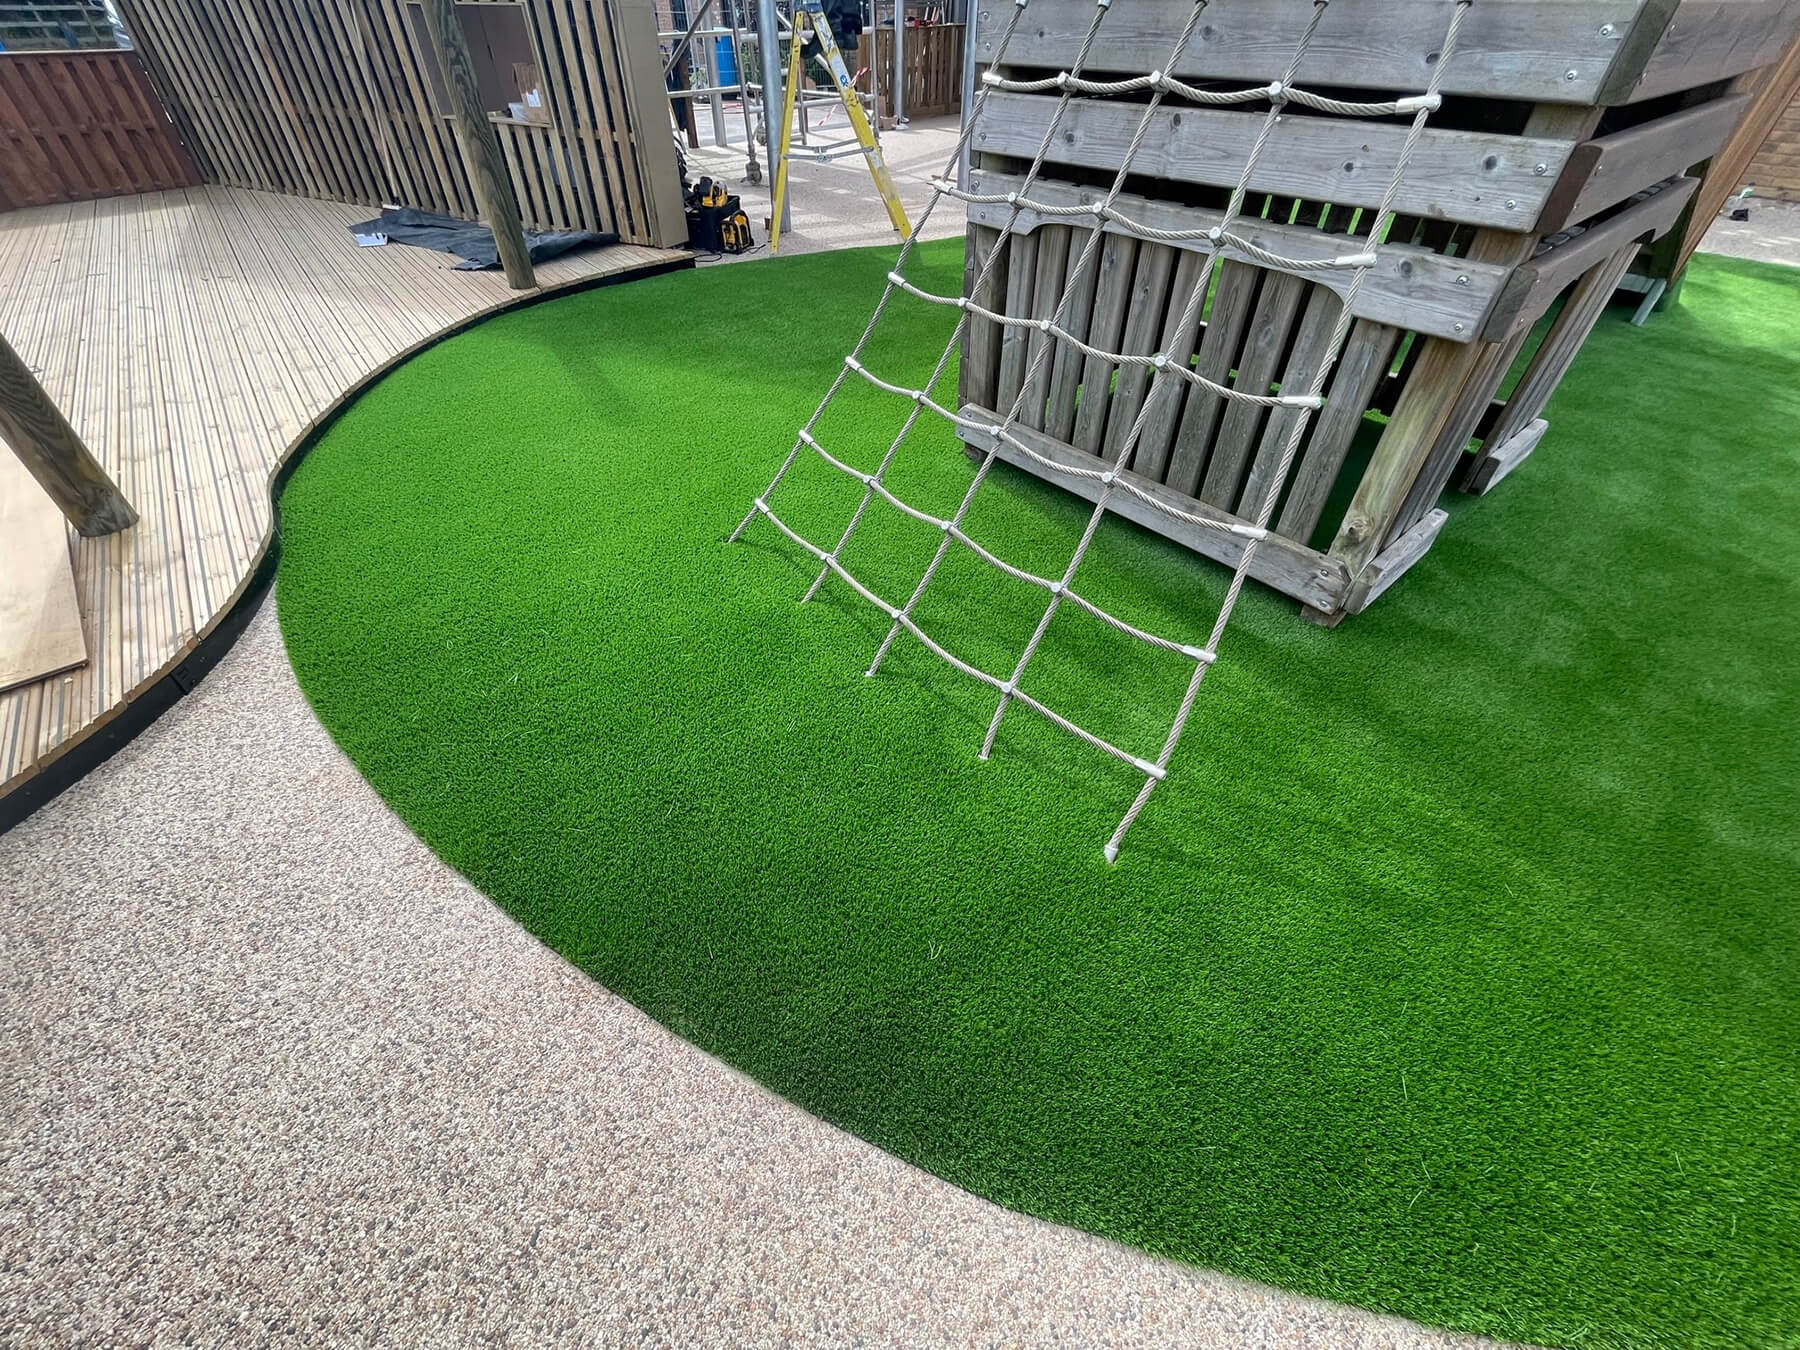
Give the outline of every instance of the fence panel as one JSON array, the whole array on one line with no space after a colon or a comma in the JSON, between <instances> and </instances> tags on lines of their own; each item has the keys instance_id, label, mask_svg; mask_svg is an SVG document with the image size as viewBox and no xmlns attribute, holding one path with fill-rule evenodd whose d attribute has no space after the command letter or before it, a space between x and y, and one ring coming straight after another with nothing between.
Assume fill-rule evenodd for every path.
<instances>
[{"instance_id":1,"label":"fence panel","mask_svg":"<svg viewBox=\"0 0 1800 1350\"><path fill-rule=\"evenodd\" d=\"M0 52L0 210L192 186L202 181L134 52L119 50Z\"/></svg>"}]
</instances>

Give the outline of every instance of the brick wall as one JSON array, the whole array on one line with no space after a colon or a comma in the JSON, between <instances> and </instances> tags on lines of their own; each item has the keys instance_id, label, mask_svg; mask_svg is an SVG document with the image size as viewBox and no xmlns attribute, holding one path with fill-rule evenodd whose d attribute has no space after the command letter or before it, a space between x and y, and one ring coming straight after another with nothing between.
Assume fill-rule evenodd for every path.
<instances>
[{"instance_id":1,"label":"brick wall","mask_svg":"<svg viewBox=\"0 0 1800 1350\"><path fill-rule=\"evenodd\" d=\"M1789 105L1745 172L1744 181L1756 184L1756 195L1800 202L1800 96Z\"/></svg>"}]
</instances>

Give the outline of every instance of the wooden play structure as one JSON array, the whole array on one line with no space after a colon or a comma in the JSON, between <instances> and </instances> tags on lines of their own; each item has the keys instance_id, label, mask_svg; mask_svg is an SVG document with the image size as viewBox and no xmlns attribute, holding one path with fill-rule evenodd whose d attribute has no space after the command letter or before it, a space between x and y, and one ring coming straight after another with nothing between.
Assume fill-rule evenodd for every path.
<instances>
[{"instance_id":1,"label":"wooden play structure","mask_svg":"<svg viewBox=\"0 0 1800 1350\"><path fill-rule=\"evenodd\" d=\"M1328 624L1365 608L1426 552L1447 519L1437 500L1448 485L1487 492L1545 436L1544 408L1643 242L1664 235L1683 213L1697 182L1687 172L1722 147L1800 26L1800 0L1508 0L1473 4L1441 81L1442 102L1418 140L1385 238L1366 240L1376 259L1355 297L1350 335L1250 570ZM1160 243L1108 224L1099 262L1064 296L1093 219L1025 210L978 301L1014 317L1062 316L1060 327L1097 348L1165 356L1231 388L1265 394L1305 387L1318 369L1354 273L1277 265L1344 255L1366 236L1409 128L1405 116L1345 117L1300 105L1283 107L1235 231L1268 254L1223 245L1204 322L1182 331L1175 321L1212 245L1203 238ZM1037 457L1001 443L998 455L1093 499L1097 478L1058 473L1044 458L1083 472L1106 467L1146 399L1145 369L1109 363L1062 340L975 318L963 348L960 389L965 415L995 421L1014 404L1036 345L1055 342L1046 380L1028 392L1015 430ZM991 63L1010 5L979 5L977 51L993 77L1042 88L992 90L973 142L968 262L971 280L990 255L1061 94L1051 77L1070 68L1092 7L1086 0L1034 0L997 68ZM1135 486L1208 521L1248 520L1270 485L1293 411L1228 401L1191 384L1160 403L1123 469ZM1269 105L1206 106L1172 96L1157 112L1117 208L1133 220L1174 232L1219 221ZM1404 98L1426 87L1452 6L1445 0L1370 0L1329 6L1296 82L1347 101ZM1201 89L1275 82L1313 7L1288 0L1219 0L1170 74ZM1146 93L1072 98L1028 197L1046 208L1089 206L1106 196ZM1135 0L1106 22L1083 73L1097 82L1156 70L1191 8L1184 0ZM1229 564L1244 554L1242 536L1185 522L1125 494L1111 509ZM1504 379L1542 318L1555 318L1509 398L1499 399Z\"/></svg>"}]
</instances>

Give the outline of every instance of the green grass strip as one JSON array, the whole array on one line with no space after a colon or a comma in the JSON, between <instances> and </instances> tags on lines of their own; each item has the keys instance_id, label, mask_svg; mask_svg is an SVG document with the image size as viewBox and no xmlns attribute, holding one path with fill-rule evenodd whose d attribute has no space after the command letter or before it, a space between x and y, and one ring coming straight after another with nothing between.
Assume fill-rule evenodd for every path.
<instances>
[{"instance_id":1,"label":"green grass strip","mask_svg":"<svg viewBox=\"0 0 1800 1350\"><path fill-rule=\"evenodd\" d=\"M691 272L567 299L492 321L415 359L371 391L325 436L285 492L280 617L298 677L331 733L420 837L549 945L686 1037L823 1117L999 1203L1191 1261L1435 1323L1561 1346L1800 1345L1800 589L1795 521L1800 518L1800 274L1711 258L1696 262L1681 304L1640 331L1609 315L1550 410L1552 429L1534 459L1485 501L1458 500L1433 552L1370 612L1326 633L1252 586L1172 770L1113 868L1099 852L1137 777L1022 710L1009 715L992 763L975 759L992 696L904 639L877 680L861 673L887 624L839 583L798 607L813 568L763 523L738 547L722 544L862 327L889 250ZM1066 607L1027 686L1115 743L1153 753L1187 671ZM1224 570L1115 521L1096 540L1083 590L1155 632L1201 638L1224 585ZM1009 667L1043 597L956 552L919 616L930 631L991 671ZM1022 567L1059 569L1087 508L1019 473L998 469L969 528ZM902 598L937 536L878 503L846 562L889 597ZM923 380L954 314L898 299L867 360L897 382ZM947 511L972 468L935 424L904 450L893 485L917 505ZM823 442L871 468L905 407L858 386L820 426ZM778 501L796 526L834 537L858 489L809 458ZM960 286L960 244L922 248L920 278L939 292Z\"/></svg>"}]
</instances>

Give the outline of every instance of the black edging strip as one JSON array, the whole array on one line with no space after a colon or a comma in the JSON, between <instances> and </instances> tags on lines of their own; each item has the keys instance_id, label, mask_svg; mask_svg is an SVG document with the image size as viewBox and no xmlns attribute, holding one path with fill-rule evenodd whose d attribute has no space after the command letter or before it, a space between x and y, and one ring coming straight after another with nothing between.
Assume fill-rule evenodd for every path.
<instances>
[{"instance_id":1,"label":"black edging strip","mask_svg":"<svg viewBox=\"0 0 1800 1350\"><path fill-rule=\"evenodd\" d=\"M576 280L476 312L427 337L353 383L291 445L270 479L271 526L261 557L235 601L179 664L129 698L114 716L86 733L0 799L0 834L11 829L118 752L191 689L229 652L252 618L278 569L281 534L281 499L285 486L306 456L344 412L379 380L433 347L492 318L591 290L695 268L695 260L691 256Z\"/></svg>"}]
</instances>

